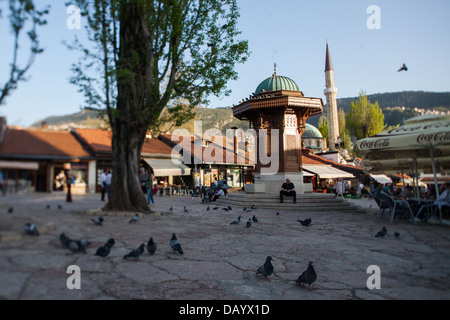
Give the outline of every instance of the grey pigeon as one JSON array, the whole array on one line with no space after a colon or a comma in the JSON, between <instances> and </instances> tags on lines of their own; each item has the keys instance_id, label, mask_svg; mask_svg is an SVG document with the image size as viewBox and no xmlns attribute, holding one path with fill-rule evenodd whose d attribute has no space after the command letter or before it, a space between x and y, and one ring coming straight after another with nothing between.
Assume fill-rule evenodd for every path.
<instances>
[{"instance_id":1,"label":"grey pigeon","mask_svg":"<svg viewBox=\"0 0 450 320\"><path fill-rule=\"evenodd\" d=\"M75 240L71 240L68 245L68 248L73 252L79 252L86 253L85 247L82 245L80 241Z\"/></svg>"},{"instance_id":2,"label":"grey pigeon","mask_svg":"<svg viewBox=\"0 0 450 320\"><path fill-rule=\"evenodd\" d=\"M398 237L399 239L400 233L396 231L395 233L394 231L394 235L397 239Z\"/></svg>"},{"instance_id":3,"label":"grey pigeon","mask_svg":"<svg viewBox=\"0 0 450 320\"><path fill-rule=\"evenodd\" d=\"M173 210L173 206L171 206L170 209L171 213Z\"/></svg>"},{"instance_id":4,"label":"grey pigeon","mask_svg":"<svg viewBox=\"0 0 450 320\"><path fill-rule=\"evenodd\" d=\"M57 209L62 209L62 207L59 203L57 207L59 208Z\"/></svg>"},{"instance_id":5,"label":"grey pigeon","mask_svg":"<svg viewBox=\"0 0 450 320\"><path fill-rule=\"evenodd\" d=\"M11 214L12 214L14 210L13 207L9 207L8 209L8 213Z\"/></svg>"},{"instance_id":6,"label":"grey pigeon","mask_svg":"<svg viewBox=\"0 0 450 320\"><path fill-rule=\"evenodd\" d=\"M101 217L96 218L92 218L91 220L94 224L98 226L102 226L102 222L104 221L103 217L99 216Z\"/></svg>"},{"instance_id":7,"label":"grey pigeon","mask_svg":"<svg viewBox=\"0 0 450 320\"><path fill-rule=\"evenodd\" d=\"M207 210L208 211L210 211L210 207L208 205Z\"/></svg>"},{"instance_id":8,"label":"grey pigeon","mask_svg":"<svg viewBox=\"0 0 450 320\"><path fill-rule=\"evenodd\" d=\"M278 212L275 214L278 216L281 214Z\"/></svg>"},{"instance_id":9,"label":"grey pigeon","mask_svg":"<svg viewBox=\"0 0 450 320\"><path fill-rule=\"evenodd\" d=\"M173 250L179 252L181 254L183 254L184 253L179 242L174 232L170 241L170 245Z\"/></svg>"},{"instance_id":10,"label":"grey pigeon","mask_svg":"<svg viewBox=\"0 0 450 320\"><path fill-rule=\"evenodd\" d=\"M254 204L253 203L250 209L255 210L256 210L256 208Z\"/></svg>"},{"instance_id":11,"label":"grey pigeon","mask_svg":"<svg viewBox=\"0 0 450 320\"><path fill-rule=\"evenodd\" d=\"M116 241L112 238L110 238L104 245L98 248L95 254L95 255L103 257L105 257L109 255L112 247L114 246L115 242Z\"/></svg>"},{"instance_id":12,"label":"grey pigeon","mask_svg":"<svg viewBox=\"0 0 450 320\"><path fill-rule=\"evenodd\" d=\"M214 207L213 210L218 210L220 208L218 207Z\"/></svg>"},{"instance_id":13,"label":"grey pigeon","mask_svg":"<svg viewBox=\"0 0 450 320\"><path fill-rule=\"evenodd\" d=\"M374 236L377 237L382 237L386 236L387 232L386 228L384 226L381 231L380 231Z\"/></svg>"},{"instance_id":14,"label":"grey pigeon","mask_svg":"<svg viewBox=\"0 0 450 320\"><path fill-rule=\"evenodd\" d=\"M404 62L402 66L398 71L398 72L405 71L409 70L408 69L405 63Z\"/></svg>"},{"instance_id":15,"label":"grey pigeon","mask_svg":"<svg viewBox=\"0 0 450 320\"><path fill-rule=\"evenodd\" d=\"M230 223L230 225L237 224L239 224L241 219L241 216L239 216L239 217L234 220L234 221Z\"/></svg>"},{"instance_id":16,"label":"grey pigeon","mask_svg":"<svg viewBox=\"0 0 450 320\"><path fill-rule=\"evenodd\" d=\"M185 213L189 213L189 211L184 205L184 211Z\"/></svg>"},{"instance_id":17,"label":"grey pigeon","mask_svg":"<svg viewBox=\"0 0 450 320\"><path fill-rule=\"evenodd\" d=\"M51 206L47 204L46 207L48 209L50 209Z\"/></svg>"},{"instance_id":18,"label":"grey pigeon","mask_svg":"<svg viewBox=\"0 0 450 320\"><path fill-rule=\"evenodd\" d=\"M142 254L144 251L145 245L143 242L138 248L133 250L122 258L126 260L132 259L137 260Z\"/></svg>"},{"instance_id":19,"label":"grey pigeon","mask_svg":"<svg viewBox=\"0 0 450 320\"><path fill-rule=\"evenodd\" d=\"M302 226L309 226L311 224L312 220L313 219L309 218L302 221L303 220L296 220L302 224Z\"/></svg>"},{"instance_id":20,"label":"grey pigeon","mask_svg":"<svg viewBox=\"0 0 450 320\"><path fill-rule=\"evenodd\" d=\"M35 225L31 223L26 223L24 227L24 230L27 235L39 236L40 234L37 229Z\"/></svg>"},{"instance_id":21,"label":"grey pigeon","mask_svg":"<svg viewBox=\"0 0 450 320\"><path fill-rule=\"evenodd\" d=\"M252 220L253 222L258 223L259 221L255 215L253 215Z\"/></svg>"},{"instance_id":22,"label":"grey pigeon","mask_svg":"<svg viewBox=\"0 0 450 320\"><path fill-rule=\"evenodd\" d=\"M139 215L137 214L129 221L130 225L132 223L136 223L138 221L139 217Z\"/></svg>"},{"instance_id":23,"label":"grey pigeon","mask_svg":"<svg viewBox=\"0 0 450 320\"><path fill-rule=\"evenodd\" d=\"M256 273L257 274L262 274L266 279L267 281L267 277L271 275L273 273L274 269L274 268L271 262L272 258L271 256L268 256L266 259L265 263L261 266L258 269Z\"/></svg>"},{"instance_id":24,"label":"grey pigeon","mask_svg":"<svg viewBox=\"0 0 450 320\"><path fill-rule=\"evenodd\" d=\"M246 228L250 228L252 224L252 220L250 219L249 219L246 224Z\"/></svg>"},{"instance_id":25,"label":"grey pigeon","mask_svg":"<svg viewBox=\"0 0 450 320\"><path fill-rule=\"evenodd\" d=\"M304 283L309 285L309 289L311 290L311 284L315 282L317 278L317 275L315 271L313 265L313 261L309 262L308 268L300 275L296 281L297 284L301 284L303 286Z\"/></svg>"},{"instance_id":26,"label":"grey pigeon","mask_svg":"<svg viewBox=\"0 0 450 320\"><path fill-rule=\"evenodd\" d=\"M90 242L89 241L85 239L80 239L82 240L76 240L81 246L86 247L90 245L92 243Z\"/></svg>"},{"instance_id":27,"label":"grey pigeon","mask_svg":"<svg viewBox=\"0 0 450 320\"><path fill-rule=\"evenodd\" d=\"M156 252L157 247L155 242L154 241L152 237L151 237L148 242L146 246L148 252L152 255Z\"/></svg>"}]
</instances>

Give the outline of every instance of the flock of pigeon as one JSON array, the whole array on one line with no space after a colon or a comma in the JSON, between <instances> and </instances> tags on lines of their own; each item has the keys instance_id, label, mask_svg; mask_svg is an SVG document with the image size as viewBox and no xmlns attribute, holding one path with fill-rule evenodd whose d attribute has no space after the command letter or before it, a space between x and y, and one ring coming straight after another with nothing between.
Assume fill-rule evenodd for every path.
<instances>
[{"instance_id":1,"label":"flock of pigeon","mask_svg":"<svg viewBox=\"0 0 450 320\"><path fill-rule=\"evenodd\" d=\"M86 249L91 243L85 239L75 240L68 237L63 232L59 239L61 244L73 252L79 252L86 253ZM148 254L153 255L158 247L151 236L147 244L141 243L139 247L131 251L122 258L125 260L138 260L147 248ZM307 268L297 279L295 283L304 286L306 283L311 291L311 286L317 279L317 275L314 269L312 260L310 261ZM274 270L272 263L272 257L268 256L264 264L258 268L256 274L261 274L267 281L269 276L273 274ZM94 255L102 257L107 257L110 253L112 248L115 244L115 239L109 238L106 243L97 249ZM180 243L177 238L175 233L173 233L169 243L172 249L180 254L184 254ZM39 236L40 234L35 225L31 223L25 223L24 230L27 235ZM90 219L96 226L102 226L105 218L100 217ZM258 223L259 221L255 214L246 223L246 228L250 228L253 223ZM309 227L313 220L309 218L304 220L297 220L303 227ZM384 226L374 237L381 238L387 236L387 230ZM137 214L129 220L129 224L135 224L139 219L139 215ZM239 216L229 224L236 225L241 222L242 216ZM244 208L243 212L250 212L257 209L254 204L249 208ZM10 215L15 211L12 206L7 210ZM233 210L231 206L221 209L227 211ZM399 238L399 232L395 231L394 234L395 238ZM190 212L184 205L184 213ZM221 207L215 207L211 210L217 210ZM209 211L212 209L208 206L206 210ZM61 205L58 205L58 209L62 209ZM169 211L174 211L172 206ZM46 209L50 209L49 204ZM279 211L275 214L279 215Z\"/></svg>"}]
</instances>

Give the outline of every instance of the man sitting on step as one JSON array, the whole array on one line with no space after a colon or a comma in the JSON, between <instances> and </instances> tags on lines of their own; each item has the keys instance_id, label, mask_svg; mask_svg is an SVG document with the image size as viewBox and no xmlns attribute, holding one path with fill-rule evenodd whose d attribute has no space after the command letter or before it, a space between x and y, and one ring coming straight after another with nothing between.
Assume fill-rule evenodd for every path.
<instances>
[{"instance_id":1,"label":"man sitting on step","mask_svg":"<svg viewBox=\"0 0 450 320\"><path fill-rule=\"evenodd\" d=\"M287 178L285 184L284 182L280 191L280 203L283 203L283 196L293 196L293 200L295 204L296 202L296 194L295 187L293 183L291 183L289 178Z\"/></svg>"}]
</instances>

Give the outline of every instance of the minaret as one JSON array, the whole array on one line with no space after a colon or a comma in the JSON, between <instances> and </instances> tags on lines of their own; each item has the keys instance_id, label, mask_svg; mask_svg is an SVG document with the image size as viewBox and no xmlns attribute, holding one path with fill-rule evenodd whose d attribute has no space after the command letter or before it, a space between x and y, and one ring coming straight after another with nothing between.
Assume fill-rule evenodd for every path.
<instances>
[{"instance_id":1,"label":"minaret","mask_svg":"<svg viewBox=\"0 0 450 320\"><path fill-rule=\"evenodd\" d=\"M339 133L338 113L337 106L336 95L338 91L334 83L334 72L329 51L328 44L327 42L326 49L325 76L326 84L326 88L324 92L327 102L327 111L328 133L328 148L334 150L336 145L338 142L340 134Z\"/></svg>"}]
</instances>

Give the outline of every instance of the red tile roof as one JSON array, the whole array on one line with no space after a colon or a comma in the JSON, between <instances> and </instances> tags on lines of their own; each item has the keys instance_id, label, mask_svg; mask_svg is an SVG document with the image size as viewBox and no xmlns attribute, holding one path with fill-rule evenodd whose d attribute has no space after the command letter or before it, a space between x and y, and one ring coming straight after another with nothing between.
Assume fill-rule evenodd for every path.
<instances>
[{"instance_id":1,"label":"red tile roof","mask_svg":"<svg viewBox=\"0 0 450 320\"><path fill-rule=\"evenodd\" d=\"M0 155L33 156L62 157L92 157L88 150L69 132L61 132L26 129L17 129L7 128L3 141L0 147Z\"/></svg>"},{"instance_id":2,"label":"red tile roof","mask_svg":"<svg viewBox=\"0 0 450 320\"><path fill-rule=\"evenodd\" d=\"M75 132L84 142L90 146L95 153L112 153L112 131L108 130L96 129L76 129ZM142 155L149 154L161 154L170 155L173 149L161 141L156 139L145 139L143 144L142 151Z\"/></svg>"}]
</instances>

